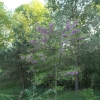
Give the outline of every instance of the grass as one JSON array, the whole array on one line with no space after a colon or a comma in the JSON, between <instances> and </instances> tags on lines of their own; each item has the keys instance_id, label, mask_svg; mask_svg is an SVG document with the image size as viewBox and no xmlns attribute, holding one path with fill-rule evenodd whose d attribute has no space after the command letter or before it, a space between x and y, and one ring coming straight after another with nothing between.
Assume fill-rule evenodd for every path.
<instances>
[{"instance_id":1,"label":"grass","mask_svg":"<svg viewBox=\"0 0 100 100\"><path fill-rule=\"evenodd\" d=\"M66 90L58 92L57 100L84 100L79 94L74 91L69 90ZM54 95L52 95L47 97L51 98L53 100L54 100Z\"/></svg>"},{"instance_id":2,"label":"grass","mask_svg":"<svg viewBox=\"0 0 100 100\"><path fill-rule=\"evenodd\" d=\"M6 87L2 89L0 89L0 100L11 100L11 96L12 97L16 95L18 95L21 90L21 87ZM15 100L17 98L13 99Z\"/></svg>"},{"instance_id":3,"label":"grass","mask_svg":"<svg viewBox=\"0 0 100 100\"><path fill-rule=\"evenodd\" d=\"M10 95L18 95L22 89L20 88L22 87L7 87L3 89L0 89L0 94L4 94L2 95L0 95L0 100L28 100L27 95L20 99L16 98L11 99L9 96ZM58 95L57 98L58 96L57 100L86 100L82 98L79 94L74 91L70 90L64 90L59 92L58 91ZM50 100L54 100L54 93L52 93L50 94L45 96L45 99L42 100L48 100L46 99L50 98ZM100 91L99 90L95 90L94 93L95 95L100 96ZM43 88L39 88L38 91L41 93L43 93L44 89ZM96 99L94 100L100 100L100 98Z\"/></svg>"}]
</instances>

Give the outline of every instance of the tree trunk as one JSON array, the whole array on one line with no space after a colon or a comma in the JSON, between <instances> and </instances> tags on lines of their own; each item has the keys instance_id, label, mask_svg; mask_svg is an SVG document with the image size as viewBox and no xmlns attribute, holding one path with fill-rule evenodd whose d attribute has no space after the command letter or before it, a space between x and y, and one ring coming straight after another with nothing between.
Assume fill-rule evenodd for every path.
<instances>
[{"instance_id":1,"label":"tree trunk","mask_svg":"<svg viewBox=\"0 0 100 100\"><path fill-rule=\"evenodd\" d=\"M25 83L24 78L22 65L20 67L21 76L22 82L22 86L24 90L25 88Z\"/></svg>"},{"instance_id":2,"label":"tree trunk","mask_svg":"<svg viewBox=\"0 0 100 100\"><path fill-rule=\"evenodd\" d=\"M75 91L77 92L79 88L79 74L76 75L75 86Z\"/></svg>"},{"instance_id":3,"label":"tree trunk","mask_svg":"<svg viewBox=\"0 0 100 100\"><path fill-rule=\"evenodd\" d=\"M76 49L75 58L75 66L78 67L79 65L79 45L76 45ZM79 71L78 74L76 74L75 87L75 91L77 92L79 88Z\"/></svg>"}]
</instances>

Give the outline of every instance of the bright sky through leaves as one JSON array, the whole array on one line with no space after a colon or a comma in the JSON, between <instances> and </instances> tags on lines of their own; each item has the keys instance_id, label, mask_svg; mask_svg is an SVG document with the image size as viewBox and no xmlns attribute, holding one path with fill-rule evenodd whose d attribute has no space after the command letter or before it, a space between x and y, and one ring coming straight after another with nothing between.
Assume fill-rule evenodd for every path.
<instances>
[{"instance_id":1,"label":"bright sky through leaves","mask_svg":"<svg viewBox=\"0 0 100 100\"><path fill-rule=\"evenodd\" d=\"M13 10L22 4L30 3L32 0L0 0L5 3L3 4L5 5L7 9L9 9ZM39 0L43 3L44 3L44 0Z\"/></svg>"}]
</instances>

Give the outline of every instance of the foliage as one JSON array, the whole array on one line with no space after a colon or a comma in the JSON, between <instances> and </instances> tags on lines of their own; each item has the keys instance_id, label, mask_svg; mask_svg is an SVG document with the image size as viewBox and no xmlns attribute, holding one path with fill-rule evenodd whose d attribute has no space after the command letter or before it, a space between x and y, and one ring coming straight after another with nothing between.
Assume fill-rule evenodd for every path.
<instances>
[{"instance_id":1,"label":"foliage","mask_svg":"<svg viewBox=\"0 0 100 100\"><path fill-rule=\"evenodd\" d=\"M49 16L48 18L46 17L50 15L49 14L49 13L45 7L40 2L36 1L33 2L29 4L23 5L17 8L14 12L12 18L11 16L12 25L11 23L11 28L12 28L10 32L11 33L10 36L10 41L11 47L7 48L5 52L5 47L3 52L2 50L1 53L1 58L0 60L3 60L0 62L4 65L2 67L3 71L1 76L3 76L5 72L5 75L10 74L9 77L9 79L13 72L14 73L16 74L14 76L18 78L19 76L21 80L19 81L22 81L22 84L27 84L27 76L31 77L32 75L33 74L28 74L27 71L29 68L30 64L28 63L26 63L22 61L20 61L20 57L19 57L22 52L24 53L26 52L26 48L27 48L31 45L28 42L31 37L36 35L35 28L36 23L38 22L42 24L44 21L45 25L46 20L49 20ZM6 41L4 40L3 39L2 37L2 40L3 41ZM7 23L4 24L8 25ZM10 70L12 71L9 72L9 70ZM8 31L7 28L6 31ZM4 46L7 47L7 45ZM8 70L9 73L7 73ZM34 11L37 10L36 12ZM25 79L25 83L24 81ZM28 83L30 83L29 81Z\"/></svg>"},{"instance_id":2,"label":"foliage","mask_svg":"<svg viewBox=\"0 0 100 100\"><path fill-rule=\"evenodd\" d=\"M28 99L28 100L32 100L34 97L34 100L43 100L43 99L42 95L38 94L36 91L36 87L34 85L32 91L27 89L25 91L26 95L27 93Z\"/></svg>"},{"instance_id":3,"label":"foliage","mask_svg":"<svg viewBox=\"0 0 100 100\"><path fill-rule=\"evenodd\" d=\"M30 40L30 43L33 45L35 45L31 48L37 50L34 52L27 52L30 54L22 55L21 54L21 59L26 61L32 64L34 64L34 65L39 63L39 61L43 61L45 65L46 60L48 63L47 59L51 59L50 58L52 55L51 56L46 53L47 48L48 49L50 53L51 50L56 50L56 53L53 53L52 51L54 62L52 62L52 64L54 68L51 69L53 69L53 73L50 70L50 72L54 78L53 81L52 88L54 88L55 94L55 100L57 100L57 92L59 88L57 87L58 75L58 69L61 66L57 65L61 63L59 59L60 59L60 55L64 52L66 52L66 48L68 47L66 43L67 40L68 43L70 48L72 49L71 45L72 47L73 45L74 50L76 49L75 45L79 42L76 41L78 40L77 36L78 32L78 29L75 29L75 28L77 24L77 22L74 22L72 25L68 19L68 21L66 27L62 30L55 30L54 26L53 24L49 24L47 28L45 27L40 27L42 26L37 27L37 31L41 33L39 35L39 39L36 38L35 40ZM34 75L35 73L33 80L34 84L37 85L42 84L43 80L43 74L41 74L41 69L39 72L39 76L37 76L36 68L35 68L31 70L34 70ZM72 40L75 39L74 43L69 42ZM78 74L78 70L75 74L77 75ZM39 77L40 75L42 77L40 77L41 79L39 79ZM60 69L59 70L60 71L61 71ZM74 73L73 71L72 73ZM54 73L54 75L52 74ZM70 72L69 74L71 74ZM42 79L42 81L40 80ZM64 33L66 34L63 34Z\"/></svg>"},{"instance_id":4,"label":"foliage","mask_svg":"<svg viewBox=\"0 0 100 100\"><path fill-rule=\"evenodd\" d=\"M27 89L23 92L22 90L18 95L21 100L23 97L25 92L30 100L34 98L37 100L42 99L44 100L45 95L50 98L47 99L52 99L58 100L59 95L57 91L68 88L74 89L74 83L78 85L78 80L80 84L80 88L88 88L79 93L86 99L90 100L95 99L96 96L93 94L93 90L89 88L90 86L95 89L100 87L100 63L99 59L100 51L100 38L99 40L100 34L100 22L99 24L100 14L99 12L100 8L100 3L96 0L88 1L90 0L62 0L64 1L58 0L48 0L46 7L37 0L33 0L30 4L24 4L17 8L14 12L12 18L10 13L5 9L2 2L0 2L0 21L1 25L0 30L0 80L8 84L8 80L15 84L12 78L16 79L21 82L24 88L26 88L26 83L29 87L32 81L33 90ZM46 88L48 87L49 89L41 94L36 91L38 86ZM13 95L4 95L0 94L9 98L13 98ZM63 98L68 100L69 98L63 95ZM10 41L12 47L8 47ZM56 95L54 99L51 95ZM31 81L28 85L27 83L27 82ZM69 99L71 100L72 95Z\"/></svg>"},{"instance_id":5,"label":"foliage","mask_svg":"<svg viewBox=\"0 0 100 100\"><path fill-rule=\"evenodd\" d=\"M95 95L94 96L93 89L89 88L87 89L83 89L83 90L79 92L82 97L86 99L84 100L94 100L98 98L99 97Z\"/></svg>"},{"instance_id":6,"label":"foliage","mask_svg":"<svg viewBox=\"0 0 100 100\"><path fill-rule=\"evenodd\" d=\"M3 48L5 45L5 47L9 45L10 37L9 38L10 34L11 31L9 30L11 30L10 25L11 27L11 22L10 18L11 20L11 15L9 11L6 10L4 5L3 2L0 1L0 48Z\"/></svg>"},{"instance_id":7,"label":"foliage","mask_svg":"<svg viewBox=\"0 0 100 100\"><path fill-rule=\"evenodd\" d=\"M92 61L94 61L94 59L95 58L93 58L89 55L87 53L91 52L91 56L95 51L93 50L98 49L99 49L99 29L100 31L99 25L100 27L99 18L100 18L99 11L99 5L98 0L81 0L62 0L64 1L58 0L47 0L48 5L47 6L51 11L52 20L54 21L59 28L60 29L62 29L65 25L65 20L68 19L74 20L78 19L79 23L78 26L82 26L80 28L81 37L83 37L85 41L83 42L82 40L82 45L79 46L78 51L79 49L78 54L77 58L78 58L76 62L77 62L78 66L80 66L82 75L80 77L81 81L80 79L81 84L83 87L86 86L87 83L89 87L91 84L92 79L90 78L93 72L93 69L95 69L95 72L97 67L96 64L99 66L100 65L96 63L95 62L90 64L90 60L89 59L93 59ZM72 58L74 58L73 54L69 54L71 59L70 60L68 59L67 65L70 61L70 64L72 64L74 59ZM86 56L87 54L88 56ZM87 57L91 57L89 58ZM88 59L88 61L86 60ZM91 9L93 10L90 10ZM83 84L85 85L82 85Z\"/></svg>"}]
</instances>

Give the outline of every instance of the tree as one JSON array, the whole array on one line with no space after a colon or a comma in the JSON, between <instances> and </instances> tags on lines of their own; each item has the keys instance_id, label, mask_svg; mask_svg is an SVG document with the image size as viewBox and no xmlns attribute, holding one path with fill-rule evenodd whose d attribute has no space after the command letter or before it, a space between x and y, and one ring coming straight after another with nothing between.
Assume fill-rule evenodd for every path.
<instances>
[{"instance_id":1,"label":"tree","mask_svg":"<svg viewBox=\"0 0 100 100\"><path fill-rule=\"evenodd\" d=\"M6 41L8 43L9 36L10 34L10 29L11 22L10 18L11 20L10 16L11 17L10 13L6 10L5 10L3 2L0 1L0 47L1 49L4 45Z\"/></svg>"},{"instance_id":2,"label":"tree","mask_svg":"<svg viewBox=\"0 0 100 100\"><path fill-rule=\"evenodd\" d=\"M40 85L41 83L41 79L37 80L38 79L37 72L39 75L40 76L42 72L42 81L46 79L43 79L44 76L45 78L45 74L43 77L43 72L48 70L49 69L48 73L44 72L48 75L52 75L53 81L53 89L54 88L55 92L56 96L55 94L55 100L57 99L57 87L58 89L57 84L58 78L60 79L66 76L64 75L68 72L63 72L64 68L65 67L61 65L65 63L65 62L61 60L61 56L62 54L64 58L64 54L67 55L66 53L69 48L71 49L74 47L69 47L68 45L69 45L72 44L72 41L75 39L75 40L73 44L73 45L75 44L76 45L78 40L78 38L76 38L78 33L78 28L77 30L75 26L77 26L77 22L74 22L72 25L70 21L71 20L69 20L66 26L63 30L59 30L55 28L53 24L49 24L48 27L42 27L44 26L40 27L42 26L37 27L37 31L39 32L39 38L36 38L30 41L30 43L34 46L30 47L32 48L32 51L28 52L28 54L25 54L21 56L21 59L31 63L32 64L34 64L33 69L30 70L34 70L35 76L34 80L32 81L34 81L34 85L37 84L35 85ZM67 74L77 75L78 73L79 72L75 69L73 70L77 72L71 72ZM40 66L41 66L41 63L39 67L39 61L40 63L44 62L44 67L43 65L42 70ZM35 64L38 64L38 65L35 66ZM38 69L38 72L35 71ZM45 67L47 67L46 69L45 71ZM55 85L55 89L54 87L54 83ZM69 44L67 45L66 42ZM47 64L50 63L50 65ZM51 63L49 62L52 61ZM61 76L62 76L62 77L58 77ZM74 51L76 51L75 49ZM68 69L67 67L66 69Z\"/></svg>"},{"instance_id":3,"label":"tree","mask_svg":"<svg viewBox=\"0 0 100 100\"><path fill-rule=\"evenodd\" d=\"M29 68L30 64L27 64L21 61L20 60L20 54L22 54L23 52L23 54L27 52L28 48L30 48L30 44L27 42L32 38L37 38L35 37L39 35L36 33L36 29L35 28L37 24L38 23L46 25L49 21L50 20L49 15L49 11L45 8L43 4L42 4L38 1L34 1L29 4L24 4L17 8L14 13L12 18L13 22L12 27L13 33L12 50L17 52L15 52L15 59L13 57L11 58L15 60L15 66L16 64L18 67L18 69L21 73L22 82L23 86L23 90L25 88L25 84L27 81L27 76L24 76L24 72L25 74L26 72ZM47 17L48 15L48 19Z\"/></svg>"},{"instance_id":4,"label":"tree","mask_svg":"<svg viewBox=\"0 0 100 100\"><path fill-rule=\"evenodd\" d=\"M68 1L64 0L63 1L61 0L47 0L48 2L47 7L51 10L51 14L54 22L57 24L58 28L63 29L61 28L65 27L65 23L64 23L66 19L71 19L72 21L77 20L79 21L79 23L78 27L82 26L80 30L80 32L81 34L82 32L81 37L84 37L85 42L86 41L90 38L91 38L92 34L91 36L91 30L95 28L95 26L99 25L99 22L97 21L96 20L100 18L98 14L98 12L95 8L95 5L99 3L95 1L97 0L91 0L93 1L87 0L82 1L84 0L79 1L81 0L66 0ZM83 48L81 48L87 45L88 44L81 45L79 48L78 44L80 44L79 42L76 47L75 46L74 44L74 48L75 47L74 49L75 51L75 48L77 48L76 51L75 60L74 58L75 64L73 65L78 66L79 66L79 58L80 54L82 54L81 52L79 55L80 50L82 51ZM78 90L78 76L77 74L76 83L77 85L75 85L76 89L77 90ZM95 23L94 27L93 24L93 23ZM88 47L90 47L89 44ZM89 9L91 8L92 10ZM91 21L92 19L92 23ZM73 53L72 54L73 56Z\"/></svg>"}]
</instances>

